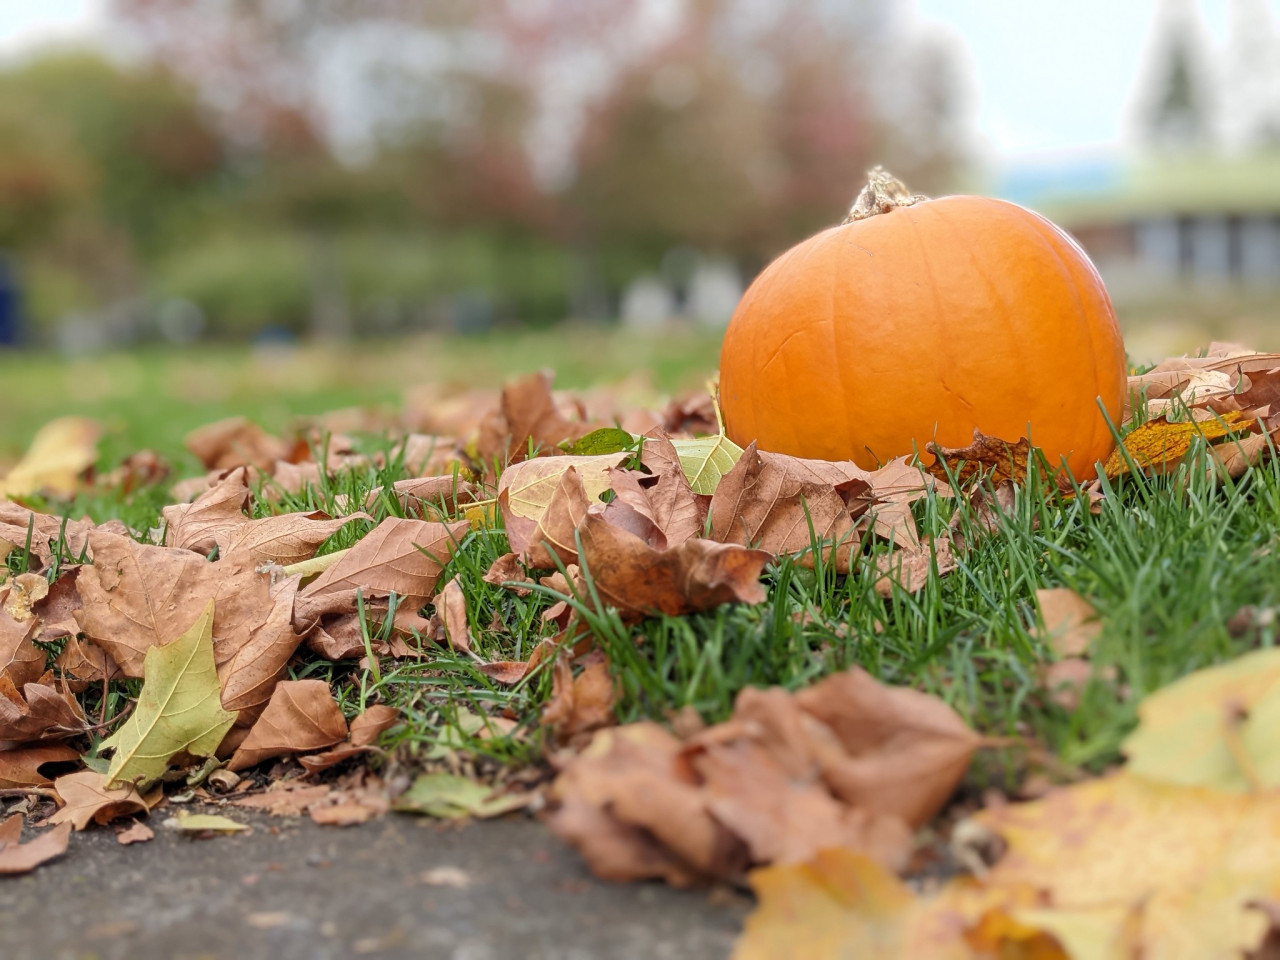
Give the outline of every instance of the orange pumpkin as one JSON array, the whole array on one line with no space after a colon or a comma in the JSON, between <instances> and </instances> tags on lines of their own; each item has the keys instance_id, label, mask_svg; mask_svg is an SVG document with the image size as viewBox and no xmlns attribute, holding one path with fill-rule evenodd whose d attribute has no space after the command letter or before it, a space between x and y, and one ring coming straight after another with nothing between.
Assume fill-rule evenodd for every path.
<instances>
[{"instance_id":1,"label":"orange pumpkin","mask_svg":"<svg viewBox=\"0 0 1280 960\"><path fill-rule=\"evenodd\" d=\"M1077 243L1047 219L1011 203L977 196L915 197L878 169L845 223L810 238L778 257L750 286L730 322L722 348L720 390L727 435L741 446L755 440L761 449L814 459L850 459L867 468L925 447L929 441L956 448L970 443L975 430L1011 441L1027 436L1056 467L1064 464L1077 479L1090 478L1115 445L1098 400L1118 425L1126 387L1126 359L1114 309L1098 273Z\"/></svg>"}]
</instances>

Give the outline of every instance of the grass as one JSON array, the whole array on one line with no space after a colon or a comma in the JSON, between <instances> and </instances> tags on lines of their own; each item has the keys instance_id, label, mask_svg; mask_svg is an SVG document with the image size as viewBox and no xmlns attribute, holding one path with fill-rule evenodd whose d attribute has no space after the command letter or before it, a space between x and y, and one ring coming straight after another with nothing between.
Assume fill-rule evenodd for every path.
<instances>
[{"instance_id":1,"label":"grass","mask_svg":"<svg viewBox=\"0 0 1280 960\"><path fill-rule=\"evenodd\" d=\"M1094 511L1085 498L1064 497L1035 476L1022 486L994 532L980 536L969 501L931 496L913 505L922 533L937 533L957 524L972 544L952 574L931 577L920 592L876 593L875 545L848 577L781 558L766 570L767 601L757 606L730 606L686 618L661 617L631 627L583 597L571 599L590 624L620 684L619 719L662 718L688 706L711 722L728 716L736 693L748 685L800 686L856 663L881 679L939 694L984 734L1030 740L1057 754L1059 765L1097 770L1115 762L1143 695L1193 670L1273 642L1280 568L1280 466L1272 459L1237 481L1215 481L1195 458L1169 476L1130 476L1104 484L1105 497ZM373 663L367 668L308 659L296 674L329 679L350 716L374 699L399 705L410 720L394 741L429 757L457 744L493 761L528 761L544 750L537 718L552 689L549 669L538 670L511 688L488 679L469 658L445 652L430 660ZM477 653L486 659L526 659L539 640L556 632L540 616L558 597L542 589L523 597L483 582L483 574L508 545L501 529L472 531L448 566L441 583L456 577L464 590ZM1054 657L1036 624L1035 590L1060 586L1072 588L1095 603L1103 629L1092 651L1093 677L1071 711L1056 703L1045 689L1041 671ZM594 354L613 344L603 369L626 371L636 363L615 340L534 339L485 346L485 341L446 344L429 363L493 378L517 368L556 363L551 346L560 351L561 383L592 381ZM349 471L275 507L259 499L255 510L335 510L336 497L362 502L369 490L405 475L399 464ZM49 509L101 519L118 516L140 532L157 525L165 493L147 489L131 496L99 490ZM181 408L123 430L121 442L153 429L161 447L200 412L201 423L236 404L234 389L219 407ZM708 341L693 336L654 377L660 386L688 382L710 367ZM971 774L977 782L999 782L1021 774L1017 751L987 758ZM417 359L372 356L352 363L385 363L387 399L413 378L400 376ZM280 393L288 416L341 395L341 382L320 393ZM354 522L335 535L320 552L343 549L370 527ZM485 718L501 714L516 721L516 736L506 736ZM385 497L370 510L375 521L400 508ZM219 355L229 378L244 355ZM147 404L144 390L113 410ZM371 643L385 626L371 620L365 626ZM146 359L138 361L153 376L167 375ZM8 559L11 570L24 562L19 550Z\"/></svg>"}]
</instances>

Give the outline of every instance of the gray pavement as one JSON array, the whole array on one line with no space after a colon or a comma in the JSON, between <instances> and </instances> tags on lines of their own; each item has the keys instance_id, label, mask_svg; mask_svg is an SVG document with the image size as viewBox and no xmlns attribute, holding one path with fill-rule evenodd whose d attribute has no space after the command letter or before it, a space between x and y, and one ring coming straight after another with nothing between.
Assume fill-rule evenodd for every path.
<instances>
[{"instance_id":1,"label":"gray pavement","mask_svg":"<svg viewBox=\"0 0 1280 960\"><path fill-rule=\"evenodd\" d=\"M73 837L67 855L22 878L0 878L0 959L18 960L342 960L359 957L458 960L716 960L727 956L751 902L736 892L675 891L655 884L611 885L592 880L575 853L533 820L514 818L458 826L394 815L357 827L337 828L236 810L233 818L253 825L253 833L195 840L161 828L162 813L152 817L156 839L122 848L109 828L94 828Z\"/></svg>"}]
</instances>

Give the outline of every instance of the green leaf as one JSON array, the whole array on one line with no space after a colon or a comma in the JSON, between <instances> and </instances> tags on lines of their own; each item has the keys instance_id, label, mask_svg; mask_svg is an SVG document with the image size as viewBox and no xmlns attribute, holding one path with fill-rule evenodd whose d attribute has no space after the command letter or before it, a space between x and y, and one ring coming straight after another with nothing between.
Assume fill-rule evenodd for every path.
<instances>
[{"instance_id":1,"label":"green leaf","mask_svg":"<svg viewBox=\"0 0 1280 960\"><path fill-rule=\"evenodd\" d=\"M1139 726L1125 741L1122 748L1129 759L1127 771L1148 779L1192 787L1207 787L1239 793L1280 787L1280 649L1272 648L1251 653L1225 664L1197 671L1149 695L1139 706Z\"/></svg>"},{"instance_id":2,"label":"green leaf","mask_svg":"<svg viewBox=\"0 0 1280 960\"><path fill-rule=\"evenodd\" d=\"M168 643L147 649L143 670L144 682L134 712L116 732L99 747L116 751L106 775L108 787L130 782L144 788L165 774L170 759L183 750L194 756L211 757L237 716L221 708L221 691L215 668L211 631L215 606L211 600L199 618L185 633Z\"/></svg>"},{"instance_id":3,"label":"green leaf","mask_svg":"<svg viewBox=\"0 0 1280 960\"><path fill-rule=\"evenodd\" d=\"M617 453L632 448L639 438L624 430L614 427L596 429L575 441L560 444L561 449L571 455L595 456Z\"/></svg>"},{"instance_id":4,"label":"green leaf","mask_svg":"<svg viewBox=\"0 0 1280 960\"><path fill-rule=\"evenodd\" d=\"M519 794L495 796L493 788L457 775L445 773L420 774L410 788L394 802L394 809L405 812L419 813L445 819L457 819L465 817L487 818L497 816L525 806L529 800L528 796Z\"/></svg>"},{"instance_id":5,"label":"green leaf","mask_svg":"<svg viewBox=\"0 0 1280 960\"><path fill-rule=\"evenodd\" d=\"M722 433L714 436L691 439L675 439L671 441L676 451L685 474L694 492L703 495L713 494L723 476L732 469L743 453L743 449Z\"/></svg>"}]
</instances>

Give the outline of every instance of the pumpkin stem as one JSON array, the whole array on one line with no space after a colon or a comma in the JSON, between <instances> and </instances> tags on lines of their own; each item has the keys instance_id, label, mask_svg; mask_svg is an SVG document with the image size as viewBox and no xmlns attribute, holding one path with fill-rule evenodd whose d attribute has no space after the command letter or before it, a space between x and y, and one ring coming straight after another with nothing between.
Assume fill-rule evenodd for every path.
<instances>
[{"instance_id":1,"label":"pumpkin stem","mask_svg":"<svg viewBox=\"0 0 1280 960\"><path fill-rule=\"evenodd\" d=\"M927 196L912 194L902 182L890 174L882 166L877 166L868 173L868 183L863 187L849 213L842 223L846 224L889 212L896 208L908 206L929 199Z\"/></svg>"}]
</instances>

